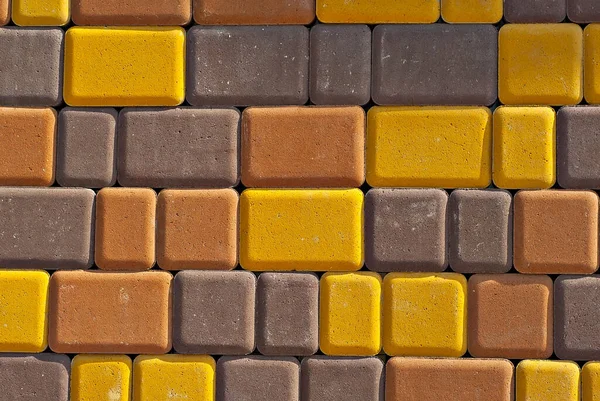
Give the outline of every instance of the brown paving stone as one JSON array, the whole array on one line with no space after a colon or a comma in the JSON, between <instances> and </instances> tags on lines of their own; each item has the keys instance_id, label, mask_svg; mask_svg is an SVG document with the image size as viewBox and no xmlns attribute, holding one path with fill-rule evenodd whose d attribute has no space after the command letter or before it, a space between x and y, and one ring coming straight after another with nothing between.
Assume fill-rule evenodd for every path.
<instances>
[{"instance_id":1,"label":"brown paving stone","mask_svg":"<svg viewBox=\"0 0 600 401\"><path fill-rule=\"evenodd\" d=\"M557 23L561 22L565 19L567 10L567 0L504 0L504 18L511 23ZM575 0L568 0L572 2Z\"/></svg>"},{"instance_id":2,"label":"brown paving stone","mask_svg":"<svg viewBox=\"0 0 600 401\"><path fill-rule=\"evenodd\" d=\"M0 0L0 26L2 25L6 25L10 20L10 0Z\"/></svg>"},{"instance_id":3,"label":"brown paving stone","mask_svg":"<svg viewBox=\"0 0 600 401\"><path fill-rule=\"evenodd\" d=\"M200 25L267 25L290 24L306 25L311 23L315 17L315 0L194 0L194 20Z\"/></svg>"},{"instance_id":4,"label":"brown paving stone","mask_svg":"<svg viewBox=\"0 0 600 401\"><path fill-rule=\"evenodd\" d=\"M125 273L70 271L60 271L51 276L49 294L49 345L53 352L76 353L103 353L160 354L168 352L171 348L171 302L170 287L173 276L167 272L129 272Z\"/></svg>"},{"instance_id":5,"label":"brown paving stone","mask_svg":"<svg viewBox=\"0 0 600 401\"><path fill-rule=\"evenodd\" d=\"M468 349L471 355L477 357L498 357L514 359L536 358L541 359L551 357L553 350L553 284L550 277L543 275L501 274L476 274L468 280Z\"/></svg>"},{"instance_id":6,"label":"brown paving stone","mask_svg":"<svg viewBox=\"0 0 600 401\"><path fill-rule=\"evenodd\" d=\"M587 274L595 272L598 266L598 197L593 191L572 191L549 190L545 191L521 191L514 196L514 266L520 273L550 274L576 273Z\"/></svg>"},{"instance_id":7,"label":"brown paving stone","mask_svg":"<svg viewBox=\"0 0 600 401\"><path fill-rule=\"evenodd\" d=\"M191 19L191 0L71 0L71 11L73 22L78 25L186 25Z\"/></svg>"},{"instance_id":8,"label":"brown paving stone","mask_svg":"<svg viewBox=\"0 0 600 401\"><path fill-rule=\"evenodd\" d=\"M106 270L143 270L151 268L155 261L155 232L156 194L153 189L143 188L104 188L97 193L96 216L95 261L99 268Z\"/></svg>"},{"instance_id":9,"label":"brown paving stone","mask_svg":"<svg viewBox=\"0 0 600 401\"><path fill-rule=\"evenodd\" d=\"M242 182L248 187L358 187L364 182L365 172L365 111L359 107L279 107L277 108L249 108L244 111L242 119Z\"/></svg>"},{"instance_id":10,"label":"brown paving stone","mask_svg":"<svg viewBox=\"0 0 600 401\"><path fill-rule=\"evenodd\" d=\"M596 0L568 0L567 10L567 14L570 21L578 23L585 23L600 22L600 3ZM563 2L566 0L562 0Z\"/></svg>"},{"instance_id":11,"label":"brown paving stone","mask_svg":"<svg viewBox=\"0 0 600 401\"><path fill-rule=\"evenodd\" d=\"M44 354L29 355L25 354L19 355L10 354L0 355L0 383L1 399L8 401L68 401L69 395L70 360L68 355Z\"/></svg>"},{"instance_id":12,"label":"brown paving stone","mask_svg":"<svg viewBox=\"0 0 600 401\"><path fill-rule=\"evenodd\" d=\"M233 269L237 263L238 206L239 198L237 192L232 189L218 189L214 190L162 190L158 196L157 213L157 235L156 244L158 265L163 269L170 270L195 269L205 269L226 270Z\"/></svg>"}]
</instances>

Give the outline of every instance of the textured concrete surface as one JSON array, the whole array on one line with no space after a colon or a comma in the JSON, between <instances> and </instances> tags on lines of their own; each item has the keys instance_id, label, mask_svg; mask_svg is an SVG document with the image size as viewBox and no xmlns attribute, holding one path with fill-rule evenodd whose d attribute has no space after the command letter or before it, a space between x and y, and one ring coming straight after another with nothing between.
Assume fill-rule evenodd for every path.
<instances>
[{"instance_id":1,"label":"textured concrete surface","mask_svg":"<svg viewBox=\"0 0 600 401\"><path fill-rule=\"evenodd\" d=\"M569 20L578 23L585 23L600 22L600 5L597 1L593 0L568 0L567 9L567 13Z\"/></svg>"},{"instance_id":2,"label":"textured concrete surface","mask_svg":"<svg viewBox=\"0 0 600 401\"><path fill-rule=\"evenodd\" d=\"M192 7L191 0L105 0L101 1L89 0L71 0L71 10L73 22L77 25L147 25L186 25L191 19Z\"/></svg>"},{"instance_id":3,"label":"textured concrete surface","mask_svg":"<svg viewBox=\"0 0 600 401\"><path fill-rule=\"evenodd\" d=\"M556 23L561 22L565 19L567 10L567 0L504 0L504 18L511 23ZM569 0L570 8L574 8L572 3L577 3L578 0Z\"/></svg>"},{"instance_id":4,"label":"textured concrete surface","mask_svg":"<svg viewBox=\"0 0 600 401\"><path fill-rule=\"evenodd\" d=\"M50 354L41 354L33 355L23 354L19 355L13 354L2 354L0 358L0 389L2 389L2 397L9 400L40 401L44 400L61 401L69 401L70 358L66 355Z\"/></svg>"},{"instance_id":5,"label":"textured concrete surface","mask_svg":"<svg viewBox=\"0 0 600 401\"><path fill-rule=\"evenodd\" d=\"M290 24L305 25L309 24L315 19L315 0L309 0L194 0L194 20L201 25L286 25Z\"/></svg>"}]
</instances>

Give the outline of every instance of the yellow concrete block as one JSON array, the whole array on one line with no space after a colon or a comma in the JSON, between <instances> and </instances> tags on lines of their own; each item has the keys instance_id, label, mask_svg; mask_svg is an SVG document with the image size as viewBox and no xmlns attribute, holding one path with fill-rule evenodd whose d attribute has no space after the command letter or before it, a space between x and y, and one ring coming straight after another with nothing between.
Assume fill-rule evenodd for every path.
<instances>
[{"instance_id":1,"label":"yellow concrete block","mask_svg":"<svg viewBox=\"0 0 600 401\"><path fill-rule=\"evenodd\" d=\"M368 113L367 152L367 182L373 187L436 187L447 188L470 187L487 187L491 182L492 115L489 109L484 107L429 107L372 107Z\"/></svg>"},{"instance_id":2,"label":"yellow concrete block","mask_svg":"<svg viewBox=\"0 0 600 401\"><path fill-rule=\"evenodd\" d=\"M12 19L16 25L23 26L62 26L68 23L70 18L70 0L12 0Z\"/></svg>"},{"instance_id":3,"label":"yellow concrete block","mask_svg":"<svg viewBox=\"0 0 600 401\"><path fill-rule=\"evenodd\" d=\"M45 271L0 270L0 352L20 352L35 353L44 351L47 346L47 321L49 274Z\"/></svg>"},{"instance_id":4,"label":"yellow concrete block","mask_svg":"<svg viewBox=\"0 0 600 401\"><path fill-rule=\"evenodd\" d=\"M72 361L71 370L71 401L130 401L131 394L130 393L132 370L132 363L130 358L125 355L76 355Z\"/></svg>"},{"instance_id":5,"label":"yellow concrete block","mask_svg":"<svg viewBox=\"0 0 600 401\"><path fill-rule=\"evenodd\" d=\"M530 189L549 188L554 185L556 178L556 156L555 145L556 141L555 122L556 115L554 109L550 107L524 107L502 106L494 111L494 129L493 180L496 186L507 189Z\"/></svg>"},{"instance_id":6,"label":"yellow concrete block","mask_svg":"<svg viewBox=\"0 0 600 401\"><path fill-rule=\"evenodd\" d=\"M516 372L516 386L517 390L516 401L579 401L579 392L580 372L579 367L576 363L569 361L529 360L523 360L517 365Z\"/></svg>"},{"instance_id":7,"label":"yellow concrete block","mask_svg":"<svg viewBox=\"0 0 600 401\"><path fill-rule=\"evenodd\" d=\"M559 24L506 24L499 31L499 98L503 104L570 105L579 103L583 97L583 33L578 24L563 23Z\"/></svg>"},{"instance_id":8,"label":"yellow concrete block","mask_svg":"<svg viewBox=\"0 0 600 401\"><path fill-rule=\"evenodd\" d=\"M386 355L397 356L460 357L467 351L466 289L468 283L463 275L456 273L441 273L437 274L421 273L390 273L385 276L383 287L383 347Z\"/></svg>"},{"instance_id":9,"label":"yellow concrete block","mask_svg":"<svg viewBox=\"0 0 600 401\"><path fill-rule=\"evenodd\" d=\"M389 23L432 23L438 21L440 14L440 9L439 0L350 0L317 0L317 18L324 23L366 23L370 24Z\"/></svg>"},{"instance_id":10,"label":"yellow concrete block","mask_svg":"<svg viewBox=\"0 0 600 401\"><path fill-rule=\"evenodd\" d=\"M441 5L441 15L445 22L452 23L496 23L502 19L503 13L503 0L442 0Z\"/></svg>"},{"instance_id":11,"label":"yellow concrete block","mask_svg":"<svg viewBox=\"0 0 600 401\"><path fill-rule=\"evenodd\" d=\"M582 389L582 401L600 401L600 362L587 362L583 367L581 371Z\"/></svg>"},{"instance_id":12,"label":"yellow concrete block","mask_svg":"<svg viewBox=\"0 0 600 401\"><path fill-rule=\"evenodd\" d=\"M320 349L325 355L353 356L366 356L378 354L381 349L381 275L371 272L362 272L358 273L325 273L322 277L320 283L320 313L319 336Z\"/></svg>"},{"instance_id":13,"label":"yellow concrete block","mask_svg":"<svg viewBox=\"0 0 600 401\"><path fill-rule=\"evenodd\" d=\"M64 98L67 104L73 106L177 106L185 100L185 30L179 27L142 27L138 28L118 27L75 27L68 30L65 37Z\"/></svg>"},{"instance_id":14,"label":"yellow concrete block","mask_svg":"<svg viewBox=\"0 0 600 401\"><path fill-rule=\"evenodd\" d=\"M363 194L359 189L341 190L274 190L254 189L243 191L240 200L240 264L244 269L256 271L274 270L353 271L360 269L363 264Z\"/></svg>"},{"instance_id":15,"label":"yellow concrete block","mask_svg":"<svg viewBox=\"0 0 600 401\"><path fill-rule=\"evenodd\" d=\"M584 52L585 56L584 65L584 93L586 101L591 104L600 104L600 24L588 24L584 31Z\"/></svg>"},{"instance_id":16,"label":"yellow concrete block","mask_svg":"<svg viewBox=\"0 0 600 401\"><path fill-rule=\"evenodd\" d=\"M134 401L169 401L173 400L198 401L213 401L215 397L215 372L216 366L215 361L211 356L199 355L185 355L170 354L157 356L148 355L135 357L134 366Z\"/></svg>"}]
</instances>

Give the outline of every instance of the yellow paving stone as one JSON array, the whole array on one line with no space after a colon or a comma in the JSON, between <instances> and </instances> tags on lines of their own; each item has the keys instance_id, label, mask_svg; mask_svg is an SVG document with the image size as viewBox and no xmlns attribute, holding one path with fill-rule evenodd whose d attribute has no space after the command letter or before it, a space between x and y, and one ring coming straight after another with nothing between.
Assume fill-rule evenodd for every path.
<instances>
[{"instance_id":1,"label":"yellow paving stone","mask_svg":"<svg viewBox=\"0 0 600 401\"><path fill-rule=\"evenodd\" d=\"M367 23L371 24L388 23L432 23L438 21L440 14L440 7L439 0L317 0L317 18L324 23Z\"/></svg>"},{"instance_id":2,"label":"yellow paving stone","mask_svg":"<svg viewBox=\"0 0 600 401\"><path fill-rule=\"evenodd\" d=\"M441 15L445 22L452 23L496 23L502 19L503 13L503 0L441 0Z\"/></svg>"},{"instance_id":3,"label":"yellow paving stone","mask_svg":"<svg viewBox=\"0 0 600 401\"><path fill-rule=\"evenodd\" d=\"M581 370L582 392L582 401L600 401L600 362L594 361L585 364Z\"/></svg>"},{"instance_id":4,"label":"yellow paving stone","mask_svg":"<svg viewBox=\"0 0 600 401\"><path fill-rule=\"evenodd\" d=\"M584 31L584 56L584 93L586 101L591 104L600 104L600 24L589 24Z\"/></svg>"},{"instance_id":5,"label":"yellow paving stone","mask_svg":"<svg viewBox=\"0 0 600 401\"><path fill-rule=\"evenodd\" d=\"M516 401L579 401L580 371L579 367L576 363L569 361L534 360L523 360L517 365L516 372Z\"/></svg>"},{"instance_id":6,"label":"yellow paving stone","mask_svg":"<svg viewBox=\"0 0 600 401\"><path fill-rule=\"evenodd\" d=\"M67 24L70 18L70 0L12 0L12 18L15 24L22 26L61 26Z\"/></svg>"},{"instance_id":7,"label":"yellow paving stone","mask_svg":"<svg viewBox=\"0 0 600 401\"><path fill-rule=\"evenodd\" d=\"M77 355L72 359L71 372L71 401L130 401L131 397L132 361L127 355Z\"/></svg>"}]
</instances>

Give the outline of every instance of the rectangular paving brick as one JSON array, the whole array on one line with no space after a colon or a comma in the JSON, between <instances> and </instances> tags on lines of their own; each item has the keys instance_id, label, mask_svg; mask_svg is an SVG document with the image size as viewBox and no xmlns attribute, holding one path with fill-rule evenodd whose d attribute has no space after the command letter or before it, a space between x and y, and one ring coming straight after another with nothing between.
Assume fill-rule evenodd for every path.
<instances>
[{"instance_id":1,"label":"rectangular paving brick","mask_svg":"<svg viewBox=\"0 0 600 401\"><path fill-rule=\"evenodd\" d=\"M55 160L57 116L55 110L50 108L22 108L0 107L0 148L3 152L0 162L0 185L7 186L49 186L54 183L55 175Z\"/></svg>"},{"instance_id":2,"label":"rectangular paving brick","mask_svg":"<svg viewBox=\"0 0 600 401\"><path fill-rule=\"evenodd\" d=\"M319 24L312 27L310 33L310 99L314 104L323 105L363 105L369 102L371 90L371 29L366 25L333 25Z\"/></svg>"},{"instance_id":3,"label":"rectangular paving brick","mask_svg":"<svg viewBox=\"0 0 600 401\"><path fill-rule=\"evenodd\" d=\"M21 26L62 26L66 24L70 21L70 0L12 0L12 19L15 24Z\"/></svg>"},{"instance_id":4,"label":"rectangular paving brick","mask_svg":"<svg viewBox=\"0 0 600 401\"><path fill-rule=\"evenodd\" d=\"M387 362L386 371L386 401L433 401L459 399L463 401L475 401L479 400L498 401L514 401L514 393L513 366L511 361L500 359L430 359L393 357Z\"/></svg>"},{"instance_id":5,"label":"rectangular paving brick","mask_svg":"<svg viewBox=\"0 0 600 401\"><path fill-rule=\"evenodd\" d=\"M191 0L104 0L100 1L92 0L71 0L71 10L73 22L77 25L158 25L185 25L190 22L192 10Z\"/></svg>"},{"instance_id":6,"label":"rectangular paving brick","mask_svg":"<svg viewBox=\"0 0 600 401\"><path fill-rule=\"evenodd\" d=\"M26 355L0 355L0 384L3 400L38 401L69 401L69 393L70 360L67 355L48 354Z\"/></svg>"},{"instance_id":7,"label":"rectangular paving brick","mask_svg":"<svg viewBox=\"0 0 600 401\"><path fill-rule=\"evenodd\" d=\"M259 107L252 107L244 110L242 119L241 160L242 183L248 187L313 187L358 187L364 183L365 169L365 113L361 107L279 107L275 108Z\"/></svg>"},{"instance_id":8,"label":"rectangular paving brick","mask_svg":"<svg viewBox=\"0 0 600 401\"><path fill-rule=\"evenodd\" d=\"M28 28L6 27L0 29L0 54L4 55L0 60L0 68L3 78L0 82L0 105L17 106L57 106L61 104L62 100L63 41L64 33L60 28Z\"/></svg>"},{"instance_id":9,"label":"rectangular paving brick","mask_svg":"<svg viewBox=\"0 0 600 401\"><path fill-rule=\"evenodd\" d=\"M373 68L372 97L374 102L381 105L492 105L497 99L497 41L498 31L493 25L456 25L434 24L432 25L379 25L373 30Z\"/></svg>"},{"instance_id":10,"label":"rectangular paving brick","mask_svg":"<svg viewBox=\"0 0 600 401\"><path fill-rule=\"evenodd\" d=\"M581 385L582 397L583 401L598 401L600 398L600 362L588 362L583 365L581 372Z\"/></svg>"},{"instance_id":11,"label":"rectangular paving brick","mask_svg":"<svg viewBox=\"0 0 600 401\"><path fill-rule=\"evenodd\" d=\"M61 110L58 119L57 152L56 161L56 180L62 186L97 188L115 185L116 180L116 162L115 151L117 111L109 108L97 109L77 109L68 107Z\"/></svg>"},{"instance_id":12,"label":"rectangular paving brick","mask_svg":"<svg viewBox=\"0 0 600 401\"><path fill-rule=\"evenodd\" d=\"M523 360L516 366L516 394L517 400L571 401L580 401L580 368L575 362L569 361L529 360Z\"/></svg>"},{"instance_id":13,"label":"rectangular paving brick","mask_svg":"<svg viewBox=\"0 0 600 401\"><path fill-rule=\"evenodd\" d=\"M186 98L189 103L195 106L210 105L238 106L261 105L302 105L307 102L309 95L309 33L307 28L302 26L253 26L213 27L195 26L187 32L187 77L186 81L187 93Z\"/></svg>"},{"instance_id":14,"label":"rectangular paving brick","mask_svg":"<svg viewBox=\"0 0 600 401\"><path fill-rule=\"evenodd\" d=\"M118 126L118 181L123 186L144 186L157 188L192 187L231 187L238 183L238 144L240 113L234 109L202 109L185 107L174 109L125 109L120 112Z\"/></svg>"},{"instance_id":15,"label":"rectangular paving brick","mask_svg":"<svg viewBox=\"0 0 600 401\"><path fill-rule=\"evenodd\" d=\"M71 372L71 401L84 401L95 400L118 401L131 401L132 364L131 357L124 355L77 355L72 359Z\"/></svg>"},{"instance_id":16,"label":"rectangular paving brick","mask_svg":"<svg viewBox=\"0 0 600 401\"><path fill-rule=\"evenodd\" d=\"M475 274L468 281L468 348L471 355L476 357L521 359L528 358L549 358L553 351L553 284L550 276L540 275L501 274Z\"/></svg>"},{"instance_id":17,"label":"rectangular paving brick","mask_svg":"<svg viewBox=\"0 0 600 401\"><path fill-rule=\"evenodd\" d=\"M52 269L85 269L91 267L93 263L92 221L95 193L90 189L60 188L14 188L6 187L0 189L0 264L3 268Z\"/></svg>"},{"instance_id":18,"label":"rectangular paving brick","mask_svg":"<svg viewBox=\"0 0 600 401\"><path fill-rule=\"evenodd\" d=\"M129 354L148 353L162 354L171 350L171 287L172 275L167 272L131 272L125 273L105 272L61 271L52 275L50 283L49 335L48 342L53 352L76 353L125 353Z\"/></svg>"},{"instance_id":19,"label":"rectangular paving brick","mask_svg":"<svg viewBox=\"0 0 600 401\"><path fill-rule=\"evenodd\" d=\"M98 192L96 210L95 243L95 261L99 268L106 270L144 270L149 269L155 264L155 243L156 193L150 188L103 188Z\"/></svg>"},{"instance_id":20,"label":"rectangular paving brick","mask_svg":"<svg viewBox=\"0 0 600 401\"><path fill-rule=\"evenodd\" d=\"M561 22L565 19L567 11L567 0L504 0L504 16L507 21L511 23L557 23ZM577 2L577 0L568 0L569 3Z\"/></svg>"},{"instance_id":21,"label":"rectangular paving brick","mask_svg":"<svg viewBox=\"0 0 600 401\"><path fill-rule=\"evenodd\" d=\"M568 0L567 13L569 20L578 23L583 23L600 22L600 4L595 0Z\"/></svg>"},{"instance_id":22,"label":"rectangular paving brick","mask_svg":"<svg viewBox=\"0 0 600 401\"><path fill-rule=\"evenodd\" d=\"M367 1L327 0L317 0L317 16L319 20L324 23L367 23L371 24L390 23L432 23L437 21L440 16L440 4L439 0L374 0Z\"/></svg>"},{"instance_id":23,"label":"rectangular paving brick","mask_svg":"<svg viewBox=\"0 0 600 401\"><path fill-rule=\"evenodd\" d=\"M2 26L8 24L10 20L10 0L0 0L0 26Z\"/></svg>"},{"instance_id":24,"label":"rectangular paving brick","mask_svg":"<svg viewBox=\"0 0 600 401\"><path fill-rule=\"evenodd\" d=\"M502 19L503 13L504 0L441 0L441 15L443 20L448 23L489 23L493 24L497 23Z\"/></svg>"},{"instance_id":25,"label":"rectangular paving brick","mask_svg":"<svg viewBox=\"0 0 600 401\"><path fill-rule=\"evenodd\" d=\"M378 357L354 358L347 358L319 356L303 358L301 366L301 389L302 401L384 401L384 363Z\"/></svg>"},{"instance_id":26,"label":"rectangular paving brick","mask_svg":"<svg viewBox=\"0 0 600 401\"><path fill-rule=\"evenodd\" d=\"M311 23L315 17L315 0L194 0L194 21L201 25L270 25L291 24L306 25Z\"/></svg>"},{"instance_id":27,"label":"rectangular paving brick","mask_svg":"<svg viewBox=\"0 0 600 401\"><path fill-rule=\"evenodd\" d=\"M256 278L253 273L242 271L223 272L209 271L182 271L177 274L174 281L173 296L173 342L174 348L178 353L193 354L242 355L251 353L255 346L255 296Z\"/></svg>"},{"instance_id":28,"label":"rectangular paving brick","mask_svg":"<svg viewBox=\"0 0 600 401\"><path fill-rule=\"evenodd\" d=\"M584 96L587 103L592 104L596 104L600 103L600 65L599 67L600 59L598 53L600 50L600 24L589 24L584 31L584 89Z\"/></svg>"},{"instance_id":29,"label":"rectangular paving brick","mask_svg":"<svg viewBox=\"0 0 600 401\"><path fill-rule=\"evenodd\" d=\"M216 398L221 401L259 400L266 401L300 401L300 396L300 364L296 358L290 357L282 357L278 358L259 356L237 357L229 357L225 356L220 358L217 363L217 375Z\"/></svg>"}]
</instances>

